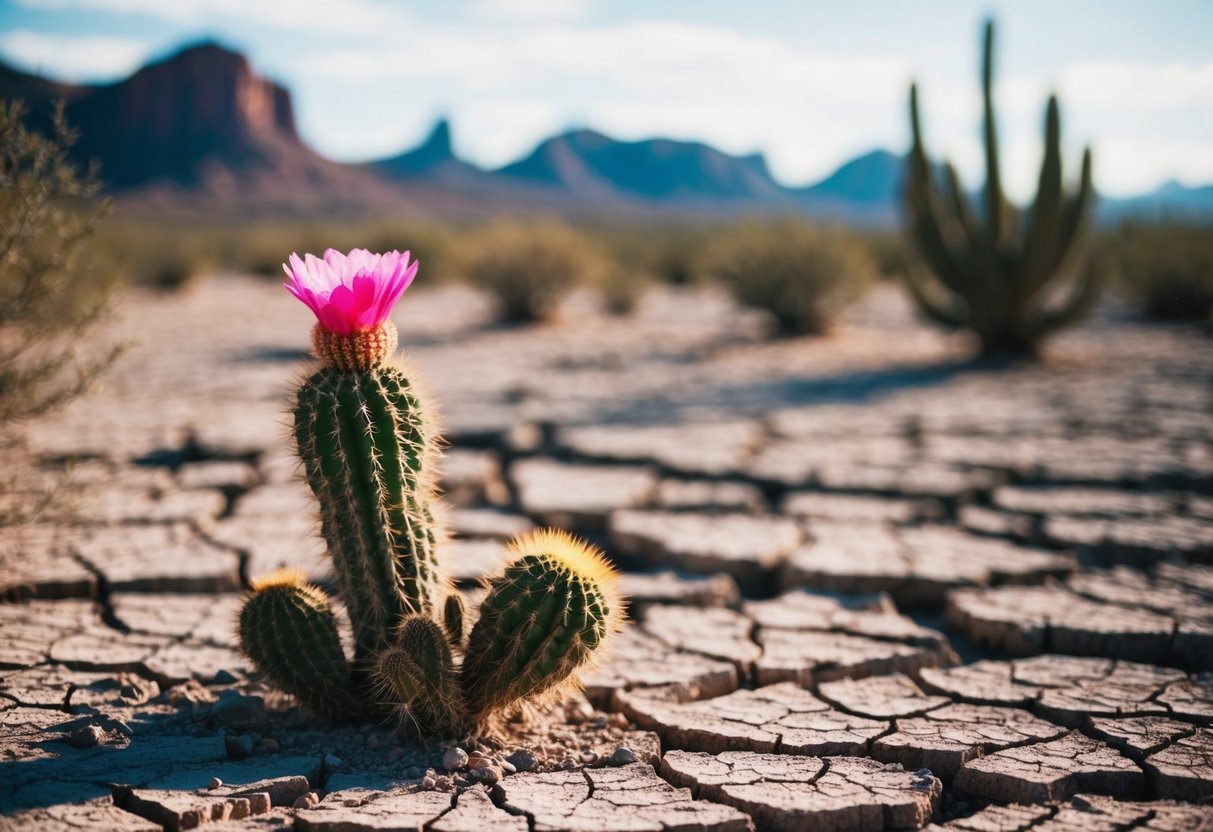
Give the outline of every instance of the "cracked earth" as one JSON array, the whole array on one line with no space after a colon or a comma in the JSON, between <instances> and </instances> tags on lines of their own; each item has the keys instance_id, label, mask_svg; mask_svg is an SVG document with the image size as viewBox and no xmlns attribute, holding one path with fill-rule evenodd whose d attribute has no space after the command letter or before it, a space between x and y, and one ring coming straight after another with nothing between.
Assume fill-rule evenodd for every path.
<instances>
[{"instance_id":1,"label":"cracked earth","mask_svg":"<svg viewBox=\"0 0 1213 832\"><path fill-rule=\"evenodd\" d=\"M250 577L290 563L331 587L310 495L296 480L283 405L306 357L309 316L274 286L221 276L176 295L132 295L116 328L139 341L95 395L30 428L29 451L6 461L30 501L68 474L54 507L35 524L0 533L0 829L425 830L436 832L848 830L929 829L953 832L1213 829L1213 342L1196 330L1136 325L1107 312L1054 344L1044 365L991 367L964 363L964 345L917 324L895 290L877 290L823 340L768 341L758 319L705 290L654 290L633 318L609 318L575 298L563 323L544 328L494 329L483 297L453 286L411 291L396 318L407 355L438 399L449 448L443 463L449 575L467 593L500 561L502 541L537 524L559 525L601 544L623 569L633 617L610 659L585 677L585 692L513 726L509 743L444 767L444 748L406 744L391 725L321 726L264 684L234 648L233 619Z\"/></svg>"}]
</instances>

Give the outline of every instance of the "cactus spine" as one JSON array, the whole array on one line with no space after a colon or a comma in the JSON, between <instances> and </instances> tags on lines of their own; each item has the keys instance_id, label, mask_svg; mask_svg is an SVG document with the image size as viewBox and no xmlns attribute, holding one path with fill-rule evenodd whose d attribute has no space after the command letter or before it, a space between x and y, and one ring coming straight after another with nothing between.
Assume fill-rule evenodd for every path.
<instances>
[{"instance_id":1,"label":"cactus spine","mask_svg":"<svg viewBox=\"0 0 1213 832\"><path fill-rule=\"evenodd\" d=\"M1094 271L1085 267L1085 251L1093 201L1090 148L1084 151L1080 183L1076 193L1066 194L1062 185L1059 109L1055 95L1050 97L1046 111L1045 146L1037 193L1030 211L1023 215L1006 200L1002 186L993 99L993 22L987 22L984 35L983 81L986 178L981 219L971 204L952 165L947 163L942 188L926 152L921 131L916 84L910 88L910 110L913 139L905 197L912 236L938 283L930 283L912 271L906 274L907 286L922 312L945 326L969 328L978 336L985 354L1033 354L1042 339L1085 314L1096 298L1099 286ZM1055 297L1057 287L1066 287L1061 299Z\"/></svg>"},{"instance_id":2,"label":"cactus spine","mask_svg":"<svg viewBox=\"0 0 1213 832\"><path fill-rule=\"evenodd\" d=\"M354 636L354 656L346 660L328 597L295 572L277 573L255 583L240 615L239 634L243 650L270 679L316 713L336 719L363 719L393 709L421 733L462 736L493 733L507 711L525 701L574 684L577 670L589 663L622 620L623 606L616 592L616 573L597 550L561 532L540 532L521 538L509 546L513 557L502 575L487 582L488 593L469 636L465 637L467 613L461 596L450 591L440 577L436 552L442 540L429 505L433 494L430 466L437 441L416 389L404 371L389 361L396 344L396 330L385 320L372 328L341 334L317 324L312 343L322 365L301 383L295 406L295 439L307 479L320 505L321 525ZM328 312L306 281L294 287ZM365 297L374 300L374 287L359 286Z\"/></svg>"}]
</instances>

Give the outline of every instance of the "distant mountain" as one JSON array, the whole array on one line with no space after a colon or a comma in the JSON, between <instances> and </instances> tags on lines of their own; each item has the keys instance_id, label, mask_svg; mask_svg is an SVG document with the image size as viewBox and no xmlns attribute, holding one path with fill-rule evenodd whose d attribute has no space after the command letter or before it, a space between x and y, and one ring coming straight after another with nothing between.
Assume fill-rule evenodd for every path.
<instances>
[{"instance_id":1,"label":"distant mountain","mask_svg":"<svg viewBox=\"0 0 1213 832\"><path fill-rule=\"evenodd\" d=\"M762 155L731 156L702 143L655 139L640 141L620 141L593 130L581 129L568 132L542 142L530 155L497 171L499 175L559 190L585 198L616 197L694 204L714 201L784 204L789 200L786 192L771 176Z\"/></svg>"},{"instance_id":2,"label":"distant mountain","mask_svg":"<svg viewBox=\"0 0 1213 832\"><path fill-rule=\"evenodd\" d=\"M452 144L450 122L444 118L437 121L429 134L420 145L399 155L371 163L375 170L394 178L409 179L427 179L455 183L470 183L481 178L484 172L455 156Z\"/></svg>"},{"instance_id":3,"label":"distant mountain","mask_svg":"<svg viewBox=\"0 0 1213 832\"><path fill-rule=\"evenodd\" d=\"M235 210L248 201L289 211L307 210L309 205L349 201L355 193L360 201L394 205L407 212L409 199L360 170L325 159L306 146L297 134L289 91L255 73L244 56L212 42L189 47L141 69L127 79L107 85L63 85L5 67L0 73L0 98L24 97L40 120L45 120L55 99L66 99L68 121L81 135L72 153L82 162L96 159L106 188L118 196L161 207L197 206L206 210Z\"/></svg>"},{"instance_id":4,"label":"distant mountain","mask_svg":"<svg viewBox=\"0 0 1213 832\"><path fill-rule=\"evenodd\" d=\"M815 184L795 191L798 199L811 214L868 225L885 225L895 222L900 207L901 191L906 171L906 158L882 149L869 152L845 163L824 179Z\"/></svg>"},{"instance_id":5,"label":"distant mountain","mask_svg":"<svg viewBox=\"0 0 1213 832\"><path fill-rule=\"evenodd\" d=\"M65 84L0 65L0 99L24 98L44 125L55 100L66 101L68 121L82 134L75 151L78 160L99 160L104 181L122 209L232 216L238 213L337 217L385 214L461 218L509 212L672 219L694 216L719 218L758 213L795 213L856 225L888 227L898 222L905 159L887 150L873 150L851 160L811 187L787 188L773 178L762 154L732 156L703 143L659 138L626 142L589 129L572 130L543 141L522 159L492 172L480 169L455 155L449 121L439 120L421 144L389 158L363 164L342 164L320 157L298 136L290 94L285 88L257 74L244 55L210 42L194 45L144 67L125 80L105 85ZM1127 200L1101 200L1099 218L1106 223L1132 216L1181 216L1213 220L1213 186L1194 189L1170 182L1153 193Z\"/></svg>"},{"instance_id":6,"label":"distant mountain","mask_svg":"<svg viewBox=\"0 0 1213 832\"><path fill-rule=\"evenodd\" d=\"M1169 181L1150 193L1130 198L1100 200L1099 216L1101 223L1112 223L1133 218L1149 220L1175 220L1213 222L1213 185L1189 187L1175 181Z\"/></svg>"}]
</instances>

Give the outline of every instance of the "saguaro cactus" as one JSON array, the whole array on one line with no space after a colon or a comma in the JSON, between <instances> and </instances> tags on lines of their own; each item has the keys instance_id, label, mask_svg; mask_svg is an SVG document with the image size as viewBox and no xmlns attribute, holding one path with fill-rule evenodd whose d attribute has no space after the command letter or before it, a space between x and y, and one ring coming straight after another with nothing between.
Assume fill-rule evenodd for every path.
<instances>
[{"instance_id":1,"label":"saguaro cactus","mask_svg":"<svg viewBox=\"0 0 1213 832\"><path fill-rule=\"evenodd\" d=\"M407 253L372 254L358 249L346 255L330 250L322 258L291 256L286 287L317 314L312 343L320 364L302 383L296 397L294 435L306 477L320 505L321 526L354 636L354 656L344 655L328 596L291 570L256 581L239 617L241 647L263 673L318 714L339 719L400 710L425 733L476 734L491 732L509 707L567 685L618 627L623 614L614 571L595 549L562 533L544 531L514 541L504 574L488 582L488 594L465 645L464 602L441 578L437 554L443 538L431 510L435 434L410 374L392 361L398 334L386 317L418 271Z\"/></svg>"},{"instance_id":2,"label":"saguaro cactus","mask_svg":"<svg viewBox=\"0 0 1213 832\"><path fill-rule=\"evenodd\" d=\"M950 163L944 166L944 180L941 185L924 147L918 108L917 85L910 86L910 110L913 139L905 197L911 234L938 283L927 282L917 272L907 271L906 283L922 312L946 326L969 328L979 337L984 354L1033 354L1043 338L1080 317L1096 299L1099 286L1094 271L1085 268L1086 239L1093 203L1090 148L1085 149L1078 191L1068 194L1063 190L1059 111L1056 95L1049 98L1045 121L1045 147L1036 196L1029 212L1018 211L1005 197L1002 186L993 100L993 22L986 22L983 61L984 131L986 178L979 218Z\"/></svg>"}]
</instances>

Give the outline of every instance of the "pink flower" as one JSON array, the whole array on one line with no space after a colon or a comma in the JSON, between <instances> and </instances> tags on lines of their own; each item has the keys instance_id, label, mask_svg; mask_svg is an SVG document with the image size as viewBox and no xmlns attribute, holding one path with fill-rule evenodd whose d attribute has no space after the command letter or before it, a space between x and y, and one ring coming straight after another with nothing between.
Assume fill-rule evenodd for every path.
<instances>
[{"instance_id":1,"label":"pink flower","mask_svg":"<svg viewBox=\"0 0 1213 832\"><path fill-rule=\"evenodd\" d=\"M307 253L302 259L295 253L283 267L290 281L284 284L285 288L310 308L325 329L343 335L375 329L388 318L395 304L414 279L419 263L409 261L410 253L394 251L382 254L373 254L363 249L353 249L347 255L328 248L321 259Z\"/></svg>"}]
</instances>

